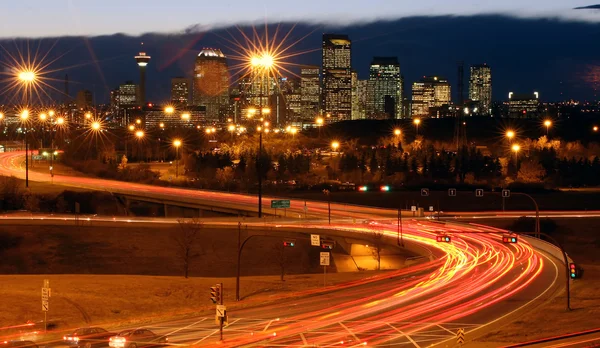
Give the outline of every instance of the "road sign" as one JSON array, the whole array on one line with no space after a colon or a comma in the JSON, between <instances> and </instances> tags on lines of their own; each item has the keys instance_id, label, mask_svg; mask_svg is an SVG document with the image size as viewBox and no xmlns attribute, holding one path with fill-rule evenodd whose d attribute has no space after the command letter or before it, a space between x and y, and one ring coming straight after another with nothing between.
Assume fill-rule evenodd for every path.
<instances>
[{"instance_id":1,"label":"road sign","mask_svg":"<svg viewBox=\"0 0 600 348\"><path fill-rule=\"evenodd\" d=\"M216 313L217 317L221 317L221 318L225 317L226 313L226 306L224 305L217 305L216 308Z\"/></svg>"},{"instance_id":2,"label":"road sign","mask_svg":"<svg viewBox=\"0 0 600 348\"><path fill-rule=\"evenodd\" d=\"M416 212L417 211L417 207L413 205L412 207L411 205L411 212Z\"/></svg>"},{"instance_id":3,"label":"road sign","mask_svg":"<svg viewBox=\"0 0 600 348\"><path fill-rule=\"evenodd\" d=\"M458 191L454 188L450 188L449 190L448 188L448 195L452 197L455 197L457 192Z\"/></svg>"},{"instance_id":4,"label":"road sign","mask_svg":"<svg viewBox=\"0 0 600 348\"><path fill-rule=\"evenodd\" d=\"M461 345L464 344L465 340L465 334L464 329L460 328L460 330L459 328L456 335L457 343L457 344Z\"/></svg>"},{"instance_id":5,"label":"road sign","mask_svg":"<svg viewBox=\"0 0 600 348\"><path fill-rule=\"evenodd\" d=\"M328 252L321 252L320 255L320 265L323 266L329 266L330 264L330 253Z\"/></svg>"},{"instance_id":6,"label":"road sign","mask_svg":"<svg viewBox=\"0 0 600 348\"><path fill-rule=\"evenodd\" d=\"M49 302L47 301L42 301L42 311L46 312L49 311Z\"/></svg>"},{"instance_id":7,"label":"road sign","mask_svg":"<svg viewBox=\"0 0 600 348\"><path fill-rule=\"evenodd\" d=\"M502 197L505 198L509 198L510 196L510 190L506 189L503 189L502 192Z\"/></svg>"},{"instance_id":8,"label":"road sign","mask_svg":"<svg viewBox=\"0 0 600 348\"><path fill-rule=\"evenodd\" d=\"M433 206L429 206L429 211L432 212L434 211L434 207Z\"/></svg>"},{"instance_id":9,"label":"road sign","mask_svg":"<svg viewBox=\"0 0 600 348\"><path fill-rule=\"evenodd\" d=\"M484 190L482 189L476 189L475 192L475 196L478 197L483 197Z\"/></svg>"},{"instance_id":10,"label":"road sign","mask_svg":"<svg viewBox=\"0 0 600 348\"><path fill-rule=\"evenodd\" d=\"M425 196L423 197L429 196L429 189L427 188L421 188L421 196Z\"/></svg>"},{"instance_id":11,"label":"road sign","mask_svg":"<svg viewBox=\"0 0 600 348\"><path fill-rule=\"evenodd\" d=\"M290 200L271 200L271 208L290 208Z\"/></svg>"},{"instance_id":12,"label":"road sign","mask_svg":"<svg viewBox=\"0 0 600 348\"><path fill-rule=\"evenodd\" d=\"M48 288L44 287L43 289L42 287L42 301L48 301L50 296L50 288Z\"/></svg>"},{"instance_id":13,"label":"road sign","mask_svg":"<svg viewBox=\"0 0 600 348\"><path fill-rule=\"evenodd\" d=\"M321 245L320 240L320 236L321 235L311 234L311 246L319 246Z\"/></svg>"}]
</instances>

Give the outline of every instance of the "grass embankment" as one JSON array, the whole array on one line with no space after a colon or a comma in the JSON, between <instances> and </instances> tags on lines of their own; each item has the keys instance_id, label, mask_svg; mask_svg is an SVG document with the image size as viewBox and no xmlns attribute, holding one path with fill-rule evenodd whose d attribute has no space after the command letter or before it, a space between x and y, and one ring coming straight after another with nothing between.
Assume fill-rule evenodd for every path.
<instances>
[{"instance_id":1,"label":"grass embankment","mask_svg":"<svg viewBox=\"0 0 600 348\"><path fill-rule=\"evenodd\" d=\"M553 234L564 246L568 254L580 265L584 268L583 278L573 281L571 289L571 303L572 311L566 311L566 294L563 293L549 303L523 315L520 319L485 336L477 341L504 342L521 342L568 333L581 331L600 327L600 255L597 250L600 245L600 236L597 231L600 224L600 219L589 219L554 219L559 227ZM497 220L478 220L478 223L486 224L506 228L511 225L511 221Z\"/></svg>"},{"instance_id":2,"label":"grass embankment","mask_svg":"<svg viewBox=\"0 0 600 348\"><path fill-rule=\"evenodd\" d=\"M276 301L279 296L294 296L305 290L323 286L323 274L286 276L284 283L276 276L264 276L242 277L241 282L242 302L235 303L235 278L194 278L120 275L60 275L0 276L0 299L0 327L24 323L28 320L39 322L44 316L41 310L41 287L44 279L49 279L52 293L48 318L55 328L61 330L87 325L98 325L113 327L128 324L149 322L179 315L214 315L214 307L209 298L209 288L220 281L224 283L224 301L228 306L228 310L235 314L235 309L247 306L254 306L271 301ZM367 271L358 273L333 273L327 275L327 285L333 285L382 273L374 271ZM0 332L0 336L6 333Z\"/></svg>"}]
</instances>

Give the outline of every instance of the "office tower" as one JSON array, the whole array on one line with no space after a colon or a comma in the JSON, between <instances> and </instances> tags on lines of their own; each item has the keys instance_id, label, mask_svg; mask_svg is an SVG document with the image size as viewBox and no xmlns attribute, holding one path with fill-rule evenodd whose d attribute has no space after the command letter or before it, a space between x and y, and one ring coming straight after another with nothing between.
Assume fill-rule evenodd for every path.
<instances>
[{"instance_id":1,"label":"office tower","mask_svg":"<svg viewBox=\"0 0 600 348\"><path fill-rule=\"evenodd\" d=\"M374 57L370 67L370 72L368 85L367 106L367 114L369 118L388 118L395 119L401 117L402 107L402 90L400 68L398 61L396 57Z\"/></svg>"},{"instance_id":2,"label":"office tower","mask_svg":"<svg viewBox=\"0 0 600 348\"><path fill-rule=\"evenodd\" d=\"M181 77L171 78L171 103L176 106L186 106L189 104L190 86L190 80L187 78Z\"/></svg>"},{"instance_id":3,"label":"office tower","mask_svg":"<svg viewBox=\"0 0 600 348\"><path fill-rule=\"evenodd\" d=\"M151 58L144 52L140 52L135 58L140 70L139 94L138 101L139 105L144 105L146 101L146 68Z\"/></svg>"},{"instance_id":4,"label":"office tower","mask_svg":"<svg viewBox=\"0 0 600 348\"><path fill-rule=\"evenodd\" d=\"M354 120L359 119L359 103L357 91L358 85L358 74L355 70L351 70L351 84L352 88L351 93L351 103L352 107L351 114L351 119Z\"/></svg>"},{"instance_id":5,"label":"office tower","mask_svg":"<svg viewBox=\"0 0 600 348\"><path fill-rule=\"evenodd\" d=\"M206 108L203 106L195 106L183 107L177 111L177 114L169 114L165 112L165 105L154 105L146 108L141 115L141 117L144 121L145 127L149 129L156 128L165 128L169 129L176 128L196 128L207 123L206 116Z\"/></svg>"},{"instance_id":6,"label":"office tower","mask_svg":"<svg viewBox=\"0 0 600 348\"><path fill-rule=\"evenodd\" d=\"M138 86L131 81L128 81L124 84L120 85L117 92L115 96L116 98L116 103L118 108L129 108L140 104L138 98L139 94L140 95Z\"/></svg>"},{"instance_id":7,"label":"office tower","mask_svg":"<svg viewBox=\"0 0 600 348\"><path fill-rule=\"evenodd\" d=\"M474 65L470 67L469 94L469 99L474 102L476 102L480 111L478 113L483 115L487 115L491 114L492 96L492 83L491 68L485 64L480 65Z\"/></svg>"},{"instance_id":8,"label":"office tower","mask_svg":"<svg viewBox=\"0 0 600 348\"><path fill-rule=\"evenodd\" d=\"M516 118L534 118L539 116L540 112L540 108L539 93L534 91L532 94L516 94L510 91L509 96L508 107L509 117Z\"/></svg>"},{"instance_id":9,"label":"office tower","mask_svg":"<svg viewBox=\"0 0 600 348\"><path fill-rule=\"evenodd\" d=\"M92 108L93 104L93 96L91 91L87 90L79 90L76 96L76 105L77 109L82 110L89 110Z\"/></svg>"},{"instance_id":10,"label":"office tower","mask_svg":"<svg viewBox=\"0 0 600 348\"><path fill-rule=\"evenodd\" d=\"M302 112L302 99L300 83L301 85L301 78L293 77L280 77L278 84L278 93L276 93L270 98L271 112L271 117L270 117L272 124L280 126L294 122L300 121Z\"/></svg>"},{"instance_id":11,"label":"office tower","mask_svg":"<svg viewBox=\"0 0 600 348\"><path fill-rule=\"evenodd\" d=\"M300 70L300 83L301 105L301 117L305 119L313 119L319 114L320 92L320 68L317 66L303 66Z\"/></svg>"},{"instance_id":12,"label":"office tower","mask_svg":"<svg viewBox=\"0 0 600 348\"><path fill-rule=\"evenodd\" d=\"M201 105L206 106L206 118L211 122L217 122L224 118L228 108L229 100L229 77L228 66L226 56L222 53L220 49L204 48L198 55L195 62L194 73L193 98L193 104L197 106Z\"/></svg>"},{"instance_id":13,"label":"office tower","mask_svg":"<svg viewBox=\"0 0 600 348\"><path fill-rule=\"evenodd\" d=\"M322 72L323 76L322 85L322 108L327 117L328 122L333 122L341 120L347 120L351 118L352 104L352 87L351 64L351 42L348 35L324 34L322 44Z\"/></svg>"},{"instance_id":14,"label":"office tower","mask_svg":"<svg viewBox=\"0 0 600 348\"><path fill-rule=\"evenodd\" d=\"M435 110L446 105L450 105L451 101L451 88L449 82L444 78L434 76L429 77L424 77L419 81L413 83L412 92L412 108L411 113L412 117L435 116L440 114Z\"/></svg>"}]
</instances>

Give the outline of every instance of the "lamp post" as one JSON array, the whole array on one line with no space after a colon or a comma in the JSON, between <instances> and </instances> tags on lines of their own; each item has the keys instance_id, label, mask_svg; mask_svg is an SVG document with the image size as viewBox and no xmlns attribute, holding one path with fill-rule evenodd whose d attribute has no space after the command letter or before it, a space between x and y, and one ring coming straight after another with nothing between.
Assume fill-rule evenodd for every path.
<instances>
[{"instance_id":1,"label":"lamp post","mask_svg":"<svg viewBox=\"0 0 600 348\"><path fill-rule=\"evenodd\" d=\"M509 143L512 143L512 141L516 134L515 133L513 130L508 130L506 133L506 134L507 139L508 137Z\"/></svg>"},{"instance_id":2,"label":"lamp post","mask_svg":"<svg viewBox=\"0 0 600 348\"><path fill-rule=\"evenodd\" d=\"M520 145L516 144L515 143L512 147L512 151L515 152L515 163L516 173L515 177L517 177L518 173L518 153L520 150Z\"/></svg>"},{"instance_id":3,"label":"lamp post","mask_svg":"<svg viewBox=\"0 0 600 348\"><path fill-rule=\"evenodd\" d=\"M549 128L551 127L552 123L553 122L549 120L545 120L544 123L544 124L546 128L546 135L548 138L549 134Z\"/></svg>"},{"instance_id":4,"label":"lamp post","mask_svg":"<svg viewBox=\"0 0 600 348\"><path fill-rule=\"evenodd\" d=\"M419 126L421 122L422 121L418 118L417 118L413 120L413 122L416 128L416 137L418 137L419 133Z\"/></svg>"},{"instance_id":5,"label":"lamp post","mask_svg":"<svg viewBox=\"0 0 600 348\"><path fill-rule=\"evenodd\" d=\"M142 139L145 135L144 131L140 130L139 130L135 132L135 135L138 141L138 150L140 150L140 145ZM140 152L142 151L138 151Z\"/></svg>"},{"instance_id":6,"label":"lamp post","mask_svg":"<svg viewBox=\"0 0 600 348\"><path fill-rule=\"evenodd\" d=\"M178 150L182 143L181 140L177 139L176 138L173 142L174 147L175 145L176 151L176 179L178 176L179 158L178 151Z\"/></svg>"},{"instance_id":7,"label":"lamp post","mask_svg":"<svg viewBox=\"0 0 600 348\"><path fill-rule=\"evenodd\" d=\"M28 148L27 129L27 122L29 118L29 110L26 109L22 111L20 115L21 121L22 126L24 130L25 147L26 153L26 177L25 181L26 185L26 188L28 188L28 158L29 158L28 154L29 150Z\"/></svg>"}]
</instances>

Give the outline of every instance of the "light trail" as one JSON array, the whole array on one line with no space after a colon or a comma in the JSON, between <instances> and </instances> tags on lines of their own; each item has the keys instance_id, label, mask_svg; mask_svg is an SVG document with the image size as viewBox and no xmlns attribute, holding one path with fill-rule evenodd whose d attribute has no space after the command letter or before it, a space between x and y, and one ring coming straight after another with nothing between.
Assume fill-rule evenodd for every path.
<instances>
[{"instance_id":1,"label":"light trail","mask_svg":"<svg viewBox=\"0 0 600 348\"><path fill-rule=\"evenodd\" d=\"M353 344L388 344L402 336L411 336L443 324L475 317L486 311L494 312L492 318L500 317L514 308L503 303L536 283L545 268L545 261L524 238L517 244L505 244L501 242L502 230L479 225L441 224L425 220L408 219L403 221L403 238L406 244L429 249L435 258L431 261L378 276L331 287L302 291L303 298L293 300L299 310L293 312L287 302L267 306L271 313L289 313L276 325L266 326L269 321L263 322L260 331L251 324L240 324L236 330L227 334L222 345L229 347L249 345L290 346L314 345L334 346L347 341L351 331L361 342L352 337ZM396 241L397 227L387 214L394 215L396 211L331 203L336 210L335 215L363 219L383 218L368 224L354 224L334 221L331 225L321 222L302 221L295 224L278 221L270 226L283 229L288 228L337 231L367 237L375 231L382 232L386 238ZM253 207L256 203L256 197L228 193L160 187L81 177L54 176L54 182L62 185L109 190L126 190L131 192L159 194L167 196L231 202L246 207ZM20 158L24 153L0 154L0 174L21 176ZM327 202L309 202L308 206L312 213L321 216L327 214ZM452 237L452 243L437 243L435 237L440 231ZM50 176L39 173L29 173L32 181L48 181ZM303 212L304 201L292 200L292 212ZM316 295L327 296L339 293L341 297L328 298L327 302L315 302ZM346 329L328 330L335 323L353 323ZM200 342L197 337L192 341L202 345L214 343L213 338L204 337ZM265 222L248 222L253 226L265 226ZM306 336L311 332L320 332L317 336ZM148 218L131 222L153 221ZM122 222L124 218L112 218ZM248 301L249 305L260 304Z\"/></svg>"}]
</instances>

